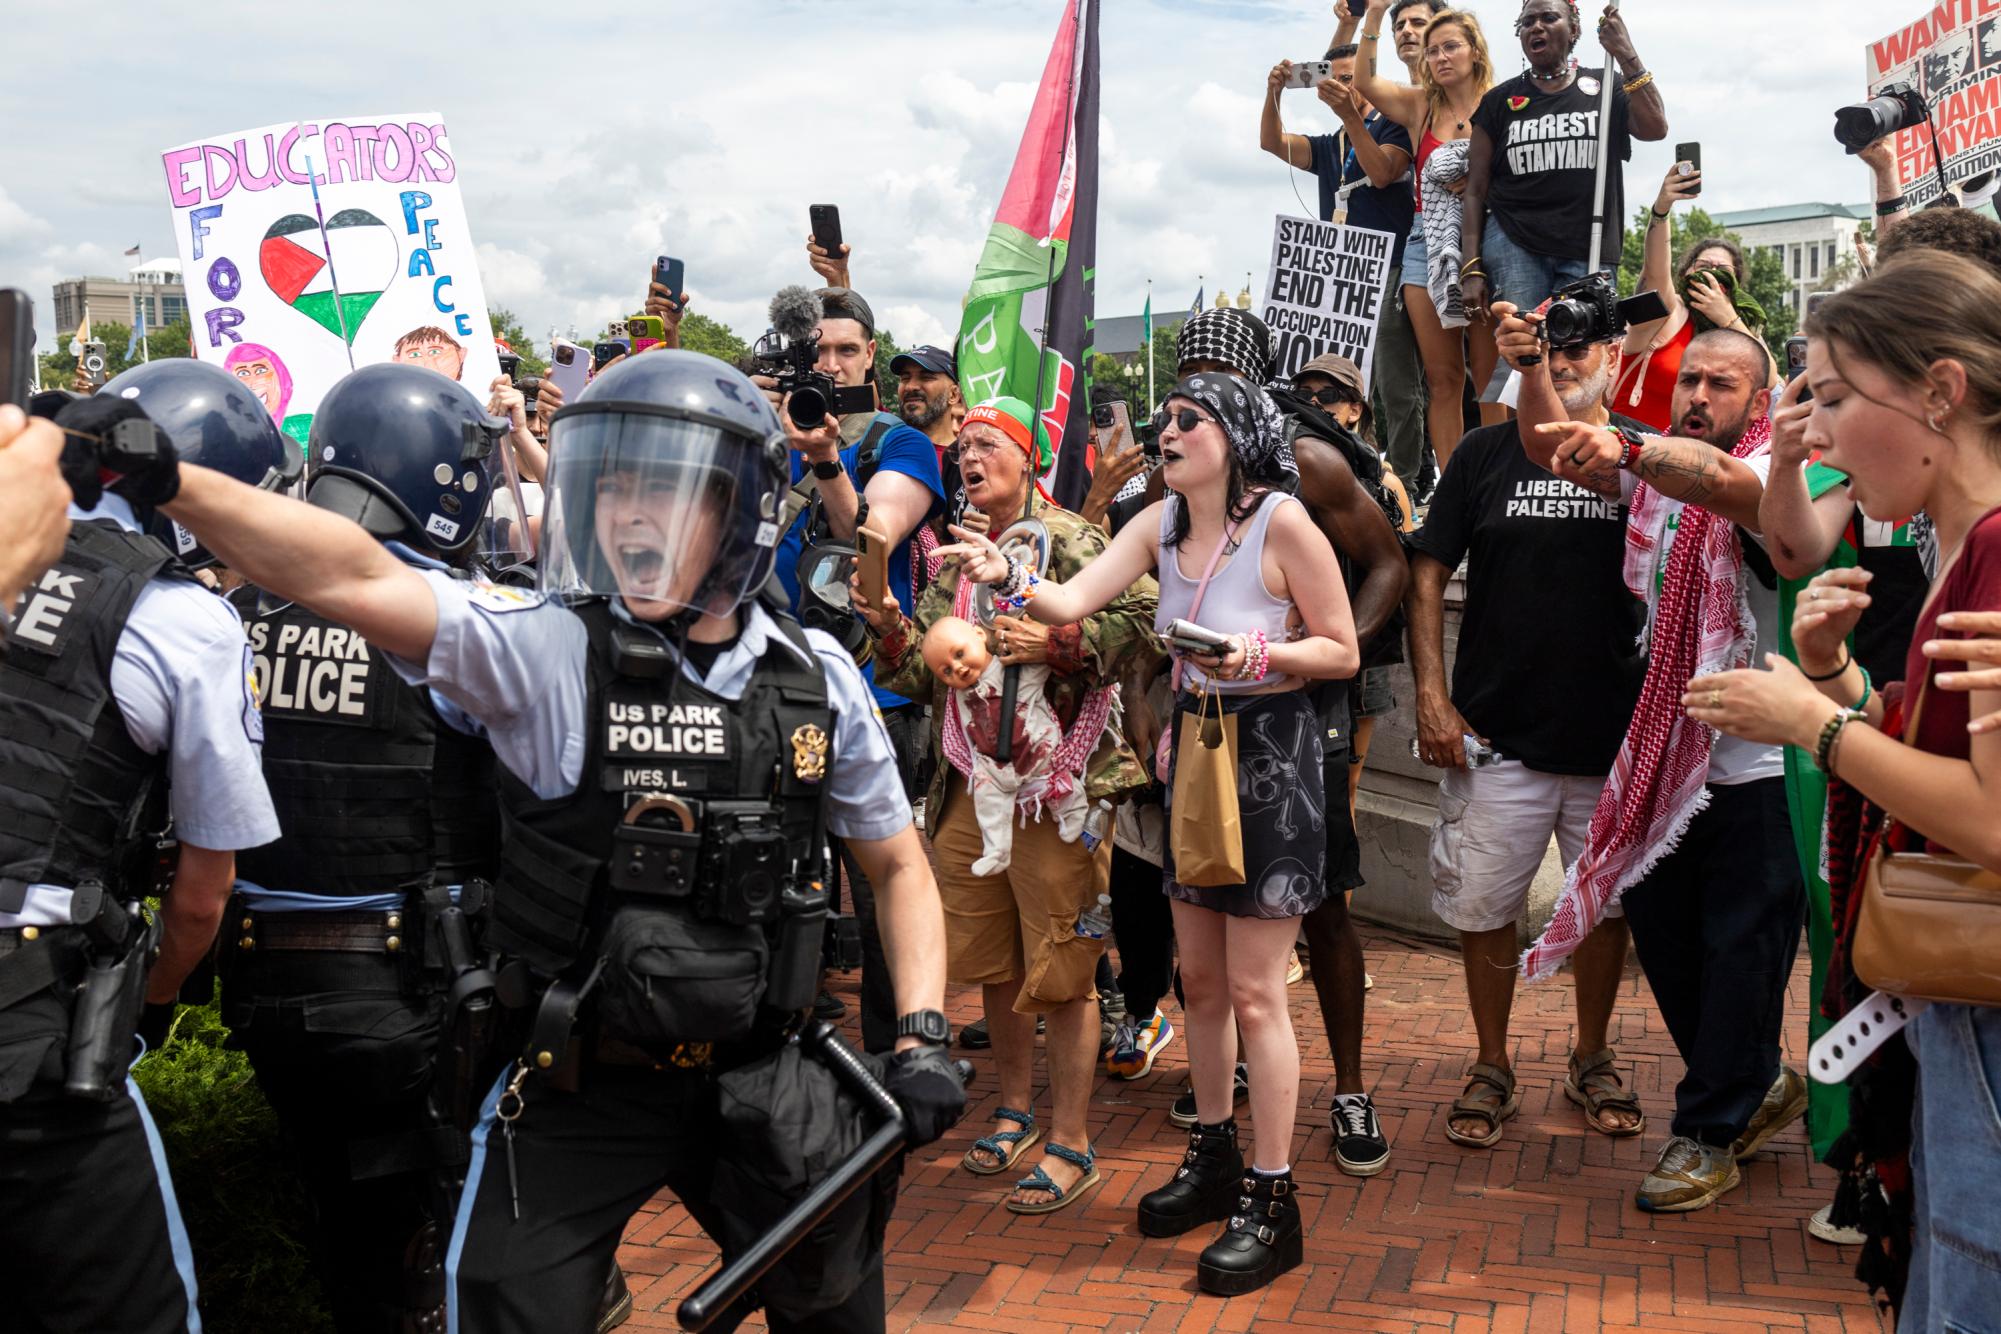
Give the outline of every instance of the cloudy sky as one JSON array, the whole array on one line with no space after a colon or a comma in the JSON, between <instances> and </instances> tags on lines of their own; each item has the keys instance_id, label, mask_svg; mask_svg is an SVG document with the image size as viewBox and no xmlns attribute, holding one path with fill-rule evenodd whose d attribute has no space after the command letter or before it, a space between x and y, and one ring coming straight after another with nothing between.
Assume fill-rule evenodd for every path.
<instances>
[{"instance_id":1,"label":"cloudy sky","mask_svg":"<svg viewBox=\"0 0 2001 1334\"><path fill-rule=\"evenodd\" d=\"M11 50L49 57L14 62L0 85L0 121L17 128L0 146L0 282L31 291L47 349L55 280L124 271L123 250L137 241L148 256L175 254L159 151L192 139L292 119L436 109L447 123L490 301L517 311L540 344L551 326L594 332L607 317L636 310L653 254L683 257L694 307L754 336L775 287L811 278L802 251L809 202L837 203L856 255L854 279L900 342L946 341L997 201L1061 10L1061 0L739 0L574 6L206 3L195 18L124 0L90 5L87 28L61 6L14 6L5 23ZM1328 0L1104 0L1099 315L1137 313L1152 278L1157 310L1185 308L1198 287L1261 282L1275 213L1312 212L1313 183L1255 148L1264 76L1275 59L1318 57L1333 27ZM1831 109L1860 95L1863 45L1931 8L1918 0L1629 0L1625 7L1641 55L1658 74L1672 120L1669 143L1641 146L1626 170L1635 207L1666 171L1674 141L1702 141L1710 209L1867 198L1867 176L1831 140ZM1510 34L1516 0L1475 0L1505 77L1522 65ZM1333 118L1304 92L1285 102L1288 127L1320 133Z\"/></svg>"}]
</instances>

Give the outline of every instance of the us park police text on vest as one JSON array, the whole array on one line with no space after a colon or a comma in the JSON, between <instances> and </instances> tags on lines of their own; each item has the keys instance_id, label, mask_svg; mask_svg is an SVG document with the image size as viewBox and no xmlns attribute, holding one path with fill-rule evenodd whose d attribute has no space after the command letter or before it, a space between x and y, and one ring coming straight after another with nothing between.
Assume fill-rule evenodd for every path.
<instances>
[{"instance_id":1,"label":"us park police text on vest","mask_svg":"<svg viewBox=\"0 0 2001 1334\"><path fill-rule=\"evenodd\" d=\"M281 623L273 644L270 622L255 621L246 626L260 701L269 710L360 720L368 717L367 690L372 659L362 635L342 627Z\"/></svg>"}]
</instances>

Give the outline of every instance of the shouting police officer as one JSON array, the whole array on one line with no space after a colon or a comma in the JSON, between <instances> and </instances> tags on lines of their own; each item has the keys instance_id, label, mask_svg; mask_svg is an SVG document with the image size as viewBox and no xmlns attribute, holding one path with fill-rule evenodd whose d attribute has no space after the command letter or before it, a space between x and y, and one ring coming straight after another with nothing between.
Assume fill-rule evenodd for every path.
<instances>
[{"instance_id":1,"label":"shouting police officer","mask_svg":"<svg viewBox=\"0 0 2001 1334\"><path fill-rule=\"evenodd\" d=\"M221 954L224 1017L283 1126L314 1204L313 1253L327 1303L343 1333L443 1327L443 1236L467 1156L466 1136L449 1115L453 1076L470 1083L463 1043L442 1084L432 1078L446 995L454 974L471 966L474 948L469 925L498 867L499 815L492 750L456 707L403 681L361 635L248 585L234 596L246 620L266 721L264 768L284 831L280 840L239 858L237 895ZM495 453L507 428L461 386L423 367L382 363L344 376L321 401L311 427L309 504L352 519L414 566L441 571L471 562L492 492L505 476Z\"/></svg>"},{"instance_id":2,"label":"shouting police officer","mask_svg":"<svg viewBox=\"0 0 2001 1334\"><path fill-rule=\"evenodd\" d=\"M127 1070L142 1002L161 1031L181 983L209 948L231 887L235 851L271 841L279 830L258 764L261 726L242 626L226 604L185 574L162 543L141 531L153 503L171 494L171 473L130 497L98 493L95 470L71 469L77 500L63 557L24 592L0 678L0 1248L9 1274L8 1323L33 1330L167 1331L198 1328L193 1264L156 1132ZM217 467L272 485L297 474L298 462L259 403L222 369L183 361L166 374L129 372L63 410L60 423L74 441L136 458L150 454L159 435L148 409L173 422ZM141 918L166 780L179 862L155 925Z\"/></svg>"},{"instance_id":3,"label":"shouting police officer","mask_svg":"<svg viewBox=\"0 0 2001 1334\"><path fill-rule=\"evenodd\" d=\"M541 578L553 601L410 569L359 528L326 512L258 494L198 468L184 469L172 515L260 584L354 630L484 726L501 763L505 837L489 943L510 957L500 992L524 1017L523 1057L500 1075L484 1106L448 1258L452 1326L469 1331L573 1329L586 1325L626 1220L664 1184L727 1249L744 1243L733 1217L742 1141L718 1088L783 1056L814 991L824 910L823 835L841 836L878 889L901 1022L886 1082L907 1115L913 1145L936 1139L963 1112L964 1090L944 1054L942 910L885 735L858 670L830 638L800 629L753 598L770 573L778 502L785 486L786 440L771 406L741 373L699 354L660 350L610 368L554 420ZM882 1191L865 1227L817 1232L814 1248L864 1239L853 1264L817 1266L818 1280L764 1283L774 1329L882 1329ZM107 467L168 472L116 456Z\"/></svg>"}]
</instances>

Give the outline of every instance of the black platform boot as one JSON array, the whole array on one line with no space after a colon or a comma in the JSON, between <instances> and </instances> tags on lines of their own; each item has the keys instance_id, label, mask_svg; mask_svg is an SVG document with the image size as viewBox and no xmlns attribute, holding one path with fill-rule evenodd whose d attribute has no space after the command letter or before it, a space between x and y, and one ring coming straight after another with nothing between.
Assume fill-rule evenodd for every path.
<instances>
[{"instance_id":1,"label":"black platform boot","mask_svg":"<svg viewBox=\"0 0 2001 1334\"><path fill-rule=\"evenodd\" d=\"M1206 1293L1227 1296L1255 1291L1302 1262L1303 1236L1293 1177L1289 1171L1277 1177L1246 1173L1236 1210L1215 1242L1203 1250L1198 1263L1198 1287Z\"/></svg>"},{"instance_id":2,"label":"black platform boot","mask_svg":"<svg viewBox=\"0 0 2001 1334\"><path fill-rule=\"evenodd\" d=\"M1245 1170L1237 1139L1237 1126L1233 1119L1214 1127L1196 1126L1190 1131L1190 1143L1184 1159L1169 1184L1144 1196L1138 1205L1138 1226L1141 1234L1160 1238L1181 1235L1201 1225L1230 1216L1238 1194L1238 1183Z\"/></svg>"}]
</instances>

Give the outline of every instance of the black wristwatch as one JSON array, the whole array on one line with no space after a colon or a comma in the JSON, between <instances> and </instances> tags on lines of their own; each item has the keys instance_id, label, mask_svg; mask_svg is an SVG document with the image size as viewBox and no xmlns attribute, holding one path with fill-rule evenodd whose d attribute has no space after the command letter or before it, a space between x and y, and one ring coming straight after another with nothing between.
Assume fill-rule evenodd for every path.
<instances>
[{"instance_id":1,"label":"black wristwatch","mask_svg":"<svg viewBox=\"0 0 2001 1334\"><path fill-rule=\"evenodd\" d=\"M947 1045L950 1037L950 1027L946 1016L940 1011L927 1009L905 1014L898 1019L896 1037L914 1036L929 1044L938 1045Z\"/></svg>"},{"instance_id":2,"label":"black wristwatch","mask_svg":"<svg viewBox=\"0 0 2001 1334\"><path fill-rule=\"evenodd\" d=\"M824 481L833 479L842 475L844 470L840 460L818 460L812 463L811 470L815 478Z\"/></svg>"}]
</instances>

